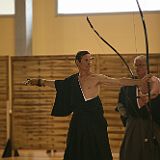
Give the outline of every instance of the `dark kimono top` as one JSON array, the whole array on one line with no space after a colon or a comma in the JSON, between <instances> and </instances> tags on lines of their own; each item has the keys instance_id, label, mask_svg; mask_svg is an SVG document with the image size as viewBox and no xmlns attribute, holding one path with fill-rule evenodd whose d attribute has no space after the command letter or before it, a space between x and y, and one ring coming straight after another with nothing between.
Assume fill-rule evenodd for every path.
<instances>
[{"instance_id":1,"label":"dark kimono top","mask_svg":"<svg viewBox=\"0 0 160 160\"><path fill-rule=\"evenodd\" d=\"M76 112L82 110L82 105L84 110L90 108L86 106L92 106L92 109L97 108L97 109L102 111L103 113L103 110L101 102L98 96L92 100L86 101L85 101L79 84L78 79L78 73L73 75L72 75L63 80L56 80L55 82L56 92L57 90L55 102L52 110L51 115L56 116L67 116L73 112Z\"/></svg>"},{"instance_id":2,"label":"dark kimono top","mask_svg":"<svg viewBox=\"0 0 160 160\"><path fill-rule=\"evenodd\" d=\"M136 86L128 86L126 87L122 87L119 95L119 103L122 103L124 107L125 107L127 112L129 116L135 117L139 117L148 118L149 116L149 112L148 114L147 107L145 106L143 106L140 110L137 104L136 91ZM158 123L160 126L160 95L159 95L154 99L152 99L149 106L150 106L150 110L154 121Z\"/></svg>"},{"instance_id":3,"label":"dark kimono top","mask_svg":"<svg viewBox=\"0 0 160 160\"><path fill-rule=\"evenodd\" d=\"M121 90L119 98L119 103L123 104L126 110L127 120L125 133L123 141L121 145L120 152L120 160L152 160L150 159L156 160L160 160L160 95L156 98L150 101L150 112L148 111L146 106L142 106L140 109L137 104L136 91L136 86L131 86L133 87L125 87L121 88ZM151 118L150 114L151 116L152 114L152 120Z\"/></svg>"}]
</instances>

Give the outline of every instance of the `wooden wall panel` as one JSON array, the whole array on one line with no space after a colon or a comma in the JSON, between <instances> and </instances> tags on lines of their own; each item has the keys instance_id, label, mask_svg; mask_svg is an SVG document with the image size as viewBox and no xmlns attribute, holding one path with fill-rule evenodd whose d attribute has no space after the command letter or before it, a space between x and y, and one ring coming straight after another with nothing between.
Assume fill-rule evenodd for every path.
<instances>
[{"instance_id":1,"label":"wooden wall panel","mask_svg":"<svg viewBox=\"0 0 160 160\"><path fill-rule=\"evenodd\" d=\"M8 88L8 75L9 77L8 69L8 65L9 61L7 60L9 60L7 56L1 56L0 59L0 148L4 148L7 138L7 118L6 120L7 114L7 102L9 97L7 96L9 95L8 92L9 91Z\"/></svg>"},{"instance_id":2,"label":"wooden wall panel","mask_svg":"<svg viewBox=\"0 0 160 160\"><path fill-rule=\"evenodd\" d=\"M35 78L58 79L62 79L71 74L78 72L74 63L74 58L72 55L68 56L45 56L23 57L12 57L13 87L13 126L14 130L13 135L15 148L36 148L40 149L43 148L47 149L51 148L55 150L64 150L65 146L66 136L68 129L68 125L70 120L70 116L66 117L51 117L50 114L54 100L55 96L55 89L35 87L31 86L24 86L23 81L27 78ZM117 103L119 88L112 87L108 86L102 86L100 89L100 95L104 108L104 114L107 120L109 125L108 130L110 141L111 147L113 152L118 152L124 132L124 128L119 117L119 113L115 112L115 108ZM122 76L130 77L128 71L120 59L115 55L95 55L95 59L93 63L93 71L104 74L114 77L124 77ZM156 75L160 76L160 55L156 54L152 54L150 61L150 70ZM133 60L136 55L124 55L124 57L127 61L132 70L133 68Z\"/></svg>"}]
</instances>

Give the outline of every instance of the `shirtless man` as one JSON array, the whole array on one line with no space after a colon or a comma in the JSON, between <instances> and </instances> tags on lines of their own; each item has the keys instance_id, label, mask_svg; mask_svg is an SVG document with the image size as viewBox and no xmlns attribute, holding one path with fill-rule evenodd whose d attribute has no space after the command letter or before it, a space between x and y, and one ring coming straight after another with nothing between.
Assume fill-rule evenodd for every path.
<instances>
[{"instance_id":1,"label":"shirtless man","mask_svg":"<svg viewBox=\"0 0 160 160\"><path fill-rule=\"evenodd\" d=\"M29 79L24 83L27 85L47 86L51 87L55 87L57 92L55 101L52 113L53 116L64 116L68 115L73 112L72 117L70 124L67 140L67 144L64 156L64 160L112 160L112 154L110 148L107 132L107 122L103 116L103 108L100 99L98 95L98 89L101 84L116 86L131 86L135 85L140 86L143 84L148 82L150 76L147 76L141 80L140 78L135 80L127 78L120 78L118 79L109 77L105 75L92 73L90 70L91 61L92 59L91 54L87 51L79 51L75 58L75 62L78 68L79 72L63 80L56 80L34 79Z\"/></svg>"},{"instance_id":2,"label":"shirtless man","mask_svg":"<svg viewBox=\"0 0 160 160\"><path fill-rule=\"evenodd\" d=\"M143 83L148 81L150 77L151 76L146 76L142 81L140 78L140 80L128 78L122 78L116 79L118 78L112 78L102 74L96 74L91 72L90 69L91 62L92 58L90 53L87 51L81 51L76 54L79 56L76 56L75 61L76 64L79 70L79 72L78 79L82 90L85 98L88 99L96 97L98 94L98 88L100 84L111 85L120 87L123 86L135 86L133 85L141 86ZM24 83L27 85L35 85L42 86L55 87L54 84L55 80L38 79L34 78L32 79L26 79L28 80ZM80 55L80 53L84 53L84 55Z\"/></svg>"}]
</instances>

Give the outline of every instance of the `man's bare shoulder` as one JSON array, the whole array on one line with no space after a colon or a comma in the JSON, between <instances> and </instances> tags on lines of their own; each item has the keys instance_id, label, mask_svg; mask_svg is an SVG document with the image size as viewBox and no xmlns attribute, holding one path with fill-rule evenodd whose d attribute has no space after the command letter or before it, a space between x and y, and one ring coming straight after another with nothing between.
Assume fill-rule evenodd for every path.
<instances>
[{"instance_id":1,"label":"man's bare shoulder","mask_svg":"<svg viewBox=\"0 0 160 160\"><path fill-rule=\"evenodd\" d=\"M92 72L91 77L100 78L109 78L109 77L103 74L93 73Z\"/></svg>"},{"instance_id":2,"label":"man's bare shoulder","mask_svg":"<svg viewBox=\"0 0 160 160\"><path fill-rule=\"evenodd\" d=\"M96 81L97 81L98 84L102 84L107 82L108 83L109 82L111 78L110 77L103 74L100 74L94 73L90 76Z\"/></svg>"}]
</instances>

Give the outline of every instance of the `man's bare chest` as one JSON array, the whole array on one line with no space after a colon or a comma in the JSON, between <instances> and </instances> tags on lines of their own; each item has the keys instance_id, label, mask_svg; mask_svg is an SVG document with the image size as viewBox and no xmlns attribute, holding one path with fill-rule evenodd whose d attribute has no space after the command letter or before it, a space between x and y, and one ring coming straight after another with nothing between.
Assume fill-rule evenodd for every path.
<instances>
[{"instance_id":1,"label":"man's bare chest","mask_svg":"<svg viewBox=\"0 0 160 160\"><path fill-rule=\"evenodd\" d=\"M80 80L79 78L79 83L82 89L85 90L91 90L96 88L96 81L92 78L81 78Z\"/></svg>"}]
</instances>

